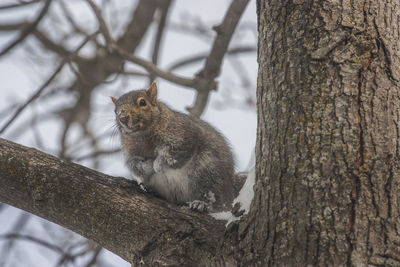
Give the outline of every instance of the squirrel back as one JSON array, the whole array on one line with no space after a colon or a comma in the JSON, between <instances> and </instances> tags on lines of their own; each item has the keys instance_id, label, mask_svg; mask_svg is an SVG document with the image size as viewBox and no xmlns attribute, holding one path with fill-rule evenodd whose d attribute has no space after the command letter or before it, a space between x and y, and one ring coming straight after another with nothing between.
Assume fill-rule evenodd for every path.
<instances>
[{"instance_id":1,"label":"squirrel back","mask_svg":"<svg viewBox=\"0 0 400 267\"><path fill-rule=\"evenodd\" d=\"M127 165L135 175L141 178L146 188L171 202L178 204L189 203L191 209L217 211L230 209L235 193L236 182L234 172L234 162L231 150L224 137L214 128L202 120L173 110L157 99L157 87L154 82L147 90L132 91L122 96L118 99L113 98L118 125L120 130L122 147Z\"/></svg>"}]
</instances>

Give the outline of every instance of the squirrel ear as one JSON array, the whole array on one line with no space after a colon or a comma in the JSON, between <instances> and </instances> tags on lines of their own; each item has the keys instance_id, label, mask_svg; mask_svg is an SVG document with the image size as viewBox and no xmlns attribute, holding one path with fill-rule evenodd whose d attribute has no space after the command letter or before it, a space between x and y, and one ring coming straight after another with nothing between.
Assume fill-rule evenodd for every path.
<instances>
[{"instance_id":1,"label":"squirrel ear","mask_svg":"<svg viewBox=\"0 0 400 267\"><path fill-rule=\"evenodd\" d=\"M157 102L157 86L155 81L153 81L149 88L146 91L147 96L149 97L152 103L152 104L156 104Z\"/></svg>"},{"instance_id":2,"label":"squirrel ear","mask_svg":"<svg viewBox=\"0 0 400 267\"><path fill-rule=\"evenodd\" d=\"M112 96L110 97L113 103L116 104L117 99L114 97Z\"/></svg>"}]
</instances>

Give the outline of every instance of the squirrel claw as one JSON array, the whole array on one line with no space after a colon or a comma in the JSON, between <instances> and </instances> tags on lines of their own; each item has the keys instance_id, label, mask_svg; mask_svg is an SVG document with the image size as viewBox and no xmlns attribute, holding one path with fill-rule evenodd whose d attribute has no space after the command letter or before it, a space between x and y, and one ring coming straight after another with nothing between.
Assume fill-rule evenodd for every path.
<instances>
[{"instance_id":1,"label":"squirrel claw","mask_svg":"<svg viewBox=\"0 0 400 267\"><path fill-rule=\"evenodd\" d=\"M142 182L141 184L140 182L139 186L141 190L145 193L147 192L147 190Z\"/></svg>"},{"instance_id":2,"label":"squirrel claw","mask_svg":"<svg viewBox=\"0 0 400 267\"><path fill-rule=\"evenodd\" d=\"M193 200L195 201L188 202L189 206L191 210L195 210L201 212L205 212L208 208L208 206L206 202L198 200Z\"/></svg>"},{"instance_id":3,"label":"squirrel claw","mask_svg":"<svg viewBox=\"0 0 400 267\"><path fill-rule=\"evenodd\" d=\"M172 166L176 164L177 162L178 161L172 158L166 158L166 160L168 164L168 165Z\"/></svg>"}]
</instances>

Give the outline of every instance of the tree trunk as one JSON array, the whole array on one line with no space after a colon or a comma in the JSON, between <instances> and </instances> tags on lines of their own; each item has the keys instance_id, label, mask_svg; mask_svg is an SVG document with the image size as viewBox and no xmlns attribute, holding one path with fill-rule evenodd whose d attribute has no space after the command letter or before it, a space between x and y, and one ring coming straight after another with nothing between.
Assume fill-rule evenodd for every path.
<instances>
[{"instance_id":1,"label":"tree trunk","mask_svg":"<svg viewBox=\"0 0 400 267\"><path fill-rule=\"evenodd\" d=\"M239 245L235 258L243 264L254 263L282 266L331 265L339 266L400 265L400 245L399 194L400 190L399 157L400 108L399 89L399 25L400 1L367 0L363 1L304 1L258 0L259 53L258 100L258 138L256 150L256 177L255 196L249 216L239 224L237 237Z\"/></svg>"}]
</instances>

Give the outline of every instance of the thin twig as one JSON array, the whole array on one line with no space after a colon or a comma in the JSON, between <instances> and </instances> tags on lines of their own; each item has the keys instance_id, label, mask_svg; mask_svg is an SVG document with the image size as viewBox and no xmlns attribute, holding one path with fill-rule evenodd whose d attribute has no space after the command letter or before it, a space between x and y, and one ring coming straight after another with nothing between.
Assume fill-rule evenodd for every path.
<instances>
[{"instance_id":1,"label":"thin twig","mask_svg":"<svg viewBox=\"0 0 400 267\"><path fill-rule=\"evenodd\" d=\"M125 51L117 46L112 47L116 53L120 56L126 60L134 63L141 66L147 70L151 74L157 75L157 76L174 83L184 86L194 88L198 90L202 90L202 86L200 86L201 83L195 79L179 76L170 72L162 70L155 65L153 63L137 57Z\"/></svg>"},{"instance_id":2,"label":"thin twig","mask_svg":"<svg viewBox=\"0 0 400 267\"><path fill-rule=\"evenodd\" d=\"M219 76L223 59L227 51L230 41L240 19L249 1L250 0L234 0L230 6L221 25L213 28L218 33L215 39L210 53L206 60L204 67L197 75L196 78L200 79L205 81L204 90L197 93L196 99L194 105L191 107L187 108L191 115L198 117L201 116L208 101L209 92L214 89L212 85L215 83L215 78Z\"/></svg>"},{"instance_id":3,"label":"thin twig","mask_svg":"<svg viewBox=\"0 0 400 267\"><path fill-rule=\"evenodd\" d=\"M100 10L95 3L91 0L87 0L87 1L93 10L98 20L101 33L102 33L106 40L106 43L112 45L116 44L115 43L106 24L105 20L104 20Z\"/></svg>"},{"instance_id":4,"label":"thin twig","mask_svg":"<svg viewBox=\"0 0 400 267\"><path fill-rule=\"evenodd\" d=\"M67 263L72 263L78 258L84 256L88 254L93 250L89 248L86 248L81 251L75 253L71 253L70 251L63 252L63 253L57 263L56 266L68 266Z\"/></svg>"},{"instance_id":5,"label":"thin twig","mask_svg":"<svg viewBox=\"0 0 400 267\"><path fill-rule=\"evenodd\" d=\"M21 22L23 23L7 24L1 24L0 27L0 31L13 31L20 30L28 26L30 24L27 22Z\"/></svg>"},{"instance_id":6,"label":"thin twig","mask_svg":"<svg viewBox=\"0 0 400 267\"><path fill-rule=\"evenodd\" d=\"M19 37L11 43L4 49L0 53L0 57L2 56L12 49L20 43L31 33L32 33L37 26L43 18L47 12L49 8L50 4L52 0L46 0L45 4L40 13L33 23L32 23L23 30L21 32Z\"/></svg>"},{"instance_id":7,"label":"thin twig","mask_svg":"<svg viewBox=\"0 0 400 267\"><path fill-rule=\"evenodd\" d=\"M0 6L0 10L2 10L16 8L25 6L38 3L38 2L42 2L44 0L31 0L33 1L22 2L15 4L7 4L3 6Z\"/></svg>"},{"instance_id":8,"label":"thin twig","mask_svg":"<svg viewBox=\"0 0 400 267\"><path fill-rule=\"evenodd\" d=\"M115 52L119 56L127 60L143 67L151 74L156 75L162 78L175 83L185 86L194 88L201 91L203 86L201 82L197 79L192 79L176 75L169 72L164 71L159 68L153 63L137 57L126 51L116 44L112 37L105 21L101 14L100 10L92 0L87 0L94 12L99 22L100 30L106 40L108 50Z\"/></svg>"},{"instance_id":9,"label":"thin twig","mask_svg":"<svg viewBox=\"0 0 400 267\"><path fill-rule=\"evenodd\" d=\"M89 35L89 33L88 33L80 27L79 26L75 21L73 17L71 16L71 12L68 7L64 0L61 0L60 3L61 9L65 16L67 20L71 25L75 31L76 32L81 34L85 36Z\"/></svg>"},{"instance_id":10,"label":"thin twig","mask_svg":"<svg viewBox=\"0 0 400 267\"><path fill-rule=\"evenodd\" d=\"M119 148L115 149L107 150L100 150L87 154L84 155L73 159L72 160L76 162L79 162L86 159L92 159L99 156L104 155L109 155L117 153L118 153L122 150Z\"/></svg>"},{"instance_id":11,"label":"thin twig","mask_svg":"<svg viewBox=\"0 0 400 267\"><path fill-rule=\"evenodd\" d=\"M0 255L0 266L5 266L11 253L10 253L15 244L16 240L13 238L11 238L6 241L6 244L3 245L1 254ZM31 217L30 213L22 212L19 217L17 221L12 227L11 232L16 233L21 232L25 227L29 221Z\"/></svg>"},{"instance_id":12,"label":"thin twig","mask_svg":"<svg viewBox=\"0 0 400 267\"><path fill-rule=\"evenodd\" d=\"M0 134L4 132L7 128L19 115L27 106L37 98L38 98L43 91L53 80L57 75L63 68L66 63L64 59L55 71L43 85L38 89L34 95L30 98L19 108L17 110L14 114L5 124L0 131Z\"/></svg>"},{"instance_id":13,"label":"thin twig","mask_svg":"<svg viewBox=\"0 0 400 267\"><path fill-rule=\"evenodd\" d=\"M148 77L149 77L149 74L147 73L135 71L124 71L126 70L122 71L120 74L122 75L131 76Z\"/></svg>"},{"instance_id":14,"label":"thin twig","mask_svg":"<svg viewBox=\"0 0 400 267\"><path fill-rule=\"evenodd\" d=\"M160 48L161 46L162 38L165 32L165 29L168 13L169 8L171 4L171 0L167 0L162 2L161 11L161 17L159 22L158 25L156 36L154 43L152 58L152 62L155 66L156 65L158 64L158 60ZM150 83L155 79L155 75L151 74L150 73L149 81Z\"/></svg>"},{"instance_id":15,"label":"thin twig","mask_svg":"<svg viewBox=\"0 0 400 267\"><path fill-rule=\"evenodd\" d=\"M173 64L169 67L168 66L167 71L173 71L179 68L185 67L188 65L196 63L205 59L208 57L208 53L199 53L201 54L191 56L191 57L184 59L181 60ZM225 55L234 55L242 53L249 53L254 52L257 50L256 46L249 45L249 46L236 47L228 50Z\"/></svg>"},{"instance_id":16,"label":"thin twig","mask_svg":"<svg viewBox=\"0 0 400 267\"><path fill-rule=\"evenodd\" d=\"M6 234L0 235L0 239L15 239L24 240L28 241L33 242L54 251L58 253L64 253L63 249L55 245L43 240L32 236L20 234L18 233L10 233Z\"/></svg>"},{"instance_id":17,"label":"thin twig","mask_svg":"<svg viewBox=\"0 0 400 267\"><path fill-rule=\"evenodd\" d=\"M96 247L92 250L93 252L93 254L90 260L86 265L86 267L90 267L95 266L95 265L97 261L98 257L102 251L103 249L102 247L98 246Z\"/></svg>"},{"instance_id":18,"label":"thin twig","mask_svg":"<svg viewBox=\"0 0 400 267\"><path fill-rule=\"evenodd\" d=\"M5 124L0 130L0 134L4 132L9 126L19 115L28 105L38 98L41 94L54 79L63 68L67 62L74 58L83 46L85 46L87 42L89 42L94 36L98 34L97 32L87 37L71 54L64 58L60 64L46 82L37 90L35 94L26 101L22 106L17 109L13 115Z\"/></svg>"},{"instance_id":19,"label":"thin twig","mask_svg":"<svg viewBox=\"0 0 400 267\"><path fill-rule=\"evenodd\" d=\"M72 53L63 46L52 41L48 36L38 29L35 29L33 33L33 34L40 43L47 49L54 52L63 57L65 57Z\"/></svg>"}]
</instances>

